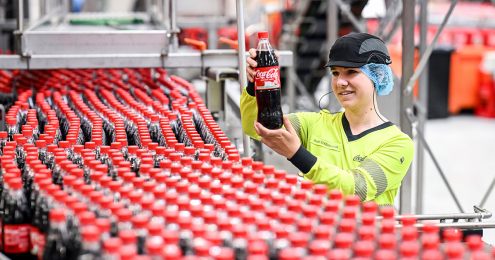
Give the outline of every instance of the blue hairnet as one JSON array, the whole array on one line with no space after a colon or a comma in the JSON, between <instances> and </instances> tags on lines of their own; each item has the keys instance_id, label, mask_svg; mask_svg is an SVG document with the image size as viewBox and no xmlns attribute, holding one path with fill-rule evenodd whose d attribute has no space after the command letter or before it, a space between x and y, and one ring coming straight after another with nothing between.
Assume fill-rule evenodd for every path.
<instances>
[{"instance_id":1,"label":"blue hairnet","mask_svg":"<svg viewBox=\"0 0 495 260\"><path fill-rule=\"evenodd\" d=\"M362 72L366 74L374 83L377 90L377 95L388 95L392 91L394 83L393 80L391 68L387 64L383 64L370 63L365 65L360 68Z\"/></svg>"}]
</instances>

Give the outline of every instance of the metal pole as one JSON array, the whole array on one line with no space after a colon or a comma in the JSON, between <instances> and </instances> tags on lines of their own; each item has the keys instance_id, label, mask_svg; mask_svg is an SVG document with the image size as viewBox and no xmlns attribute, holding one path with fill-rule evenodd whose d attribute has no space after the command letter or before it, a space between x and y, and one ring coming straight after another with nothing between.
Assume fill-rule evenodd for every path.
<instances>
[{"instance_id":1,"label":"metal pole","mask_svg":"<svg viewBox=\"0 0 495 260\"><path fill-rule=\"evenodd\" d=\"M417 146L417 155L416 159L417 165L416 186L416 214L421 214L423 210L423 185L424 163L424 153L423 146L420 141ZM424 126L427 119L428 101L428 69L425 69L421 74L419 80L419 102L424 109L425 110L418 111L418 124L417 128L421 130L424 134ZM428 0L421 0L420 5L420 57L422 58L426 50L427 46L427 30L428 26L427 15L427 10ZM428 64L425 66L428 67Z\"/></svg>"},{"instance_id":2,"label":"metal pole","mask_svg":"<svg viewBox=\"0 0 495 260\"><path fill-rule=\"evenodd\" d=\"M495 178L494 178L489 187L489 188L483 197L483 198L480 204L480 207L484 207L483 206L491 193L491 192L495 186Z\"/></svg>"},{"instance_id":3,"label":"metal pole","mask_svg":"<svg viewBox=\"0 0 495 260\"><path fill-rule=\"evenodd\" d=\"M338 19L338 8L334 0L328 0L327 13L327 38L328 50L330 50L334 43L338 38L338 26L339 28Z\"/></svg>"},{"instance_id":4,"label":"metal pole","mask_svg":"<svg viewBox=\"0 0 495 260\"><path fill-rule=\"evenodd\" d=\"M145 5L146 3L146 10L147 14L151 20L152 12L152 0L146 0Z\"/></svg>"},{"instance_id":5,"label":"metal pole","mask_svg":"<svg viewBox=\"0 0 495 260\"><path fill-rule=\"evenodd\" d=\"M327 56L331 48L335 42L338 38L339 34L338 9L338 7L335 0L328 0L327 11L327 48L328 52L325 52L325 56L321 58L325 60L327 59ZM327 109L330 111L334 111L334 106L332 106L332 98L330 93L327 98L329 102L328 101ZM326 75L330 78L328 87L329 92L332 88L331 85L331 75L328 70ZM315 100L314 105L314 112L319 111L318 105ZM311 95L311 100L314 100L314 95ZM307 92L306 88L304 92Z\"/></svg>"},{"instance_id":6,"label":"metal pole","mask_svg":"<svg viewBox=\"0 0 495 260\"><path fill-rule=\"evenodd\" d=\"M287 78L286 76L287 88L287 92L289 108L289 113L295 113L296 111L295 107L296 95L296 91L294 81L294 77L295 73L294 66L289 66L291 67L287 67L286 72Z\"/></svg>"},{"instance_id":7,"label":"metal pole","mask_svg":"<svg viewBox=\"0 0 495 260\"><path fill-rule=\"evenodd\" d=\"M467 229L480 229L491 228L495 228L495 222L456 222L452 223L436 223L436 226L440 228L448 228ZM415 224L414 226L420 229L424 227L424 224ZM399 229L403 226L399 224L394 226L396 227L395 228Z\"/></svg>"},{"instance_id":8,"label":"metal pole","mask_svg":"<svg viewBox=\"0 0 495 260\"><path fill-rule=\"evenodd\" d=\"M419 221L420 220L441 220L450 219L454 220L465 219L489 219L493 216L491 212L487 212L485 213L461 213L443 214L439 214L417 215L411 215ZM410 216L403 215L394 216L396 220L402 220L403 218L410 217ZM378 215L375 219L379 220L383 219L383 217Z\"/></svg>"},{"instance_id":9,"label":"metal pole","mask_svg":"<svg viewBox=\"0 0 495 260\"><path fill-rule=\"evenodd\" d=\"M400 125L401 131L408 135L412 138L412 126L407 117L406 110L412 107L413 103L412 96L403 94L406 87L407 79L410 78L414 70L414 54L415 50L414 41L414 34L415 16L414 12L415 6L415 1L407 0L403 0L402 27L402 31L403 35L402 40L402 75L400 101ZM400 214L412 213L412 182L411 169L409 168L402 182L400 198Z\"/></svg>"},{"instance_id":10,"label":"metal pole","mask_svg":"<svg viewBox=\"0 0 495 260\"><path fill-rule=\"evenodd\" d=\"M243 10L243 0L237 0L236 3L237 30L238 42L239 76L240 90L241 94L245 86L247 86L246 70L246 60L245 62L246 57L245 35L244 21ZM244 134L243 135L244 157L251 157L250 144L250 137Z\"/></svg>"},{"instance_id":11,"label":"metal pole","mask_svg":"<svg viewBox=\"0 0 495 260\"><path fill-rule=\"evenodd\" d=\"M18 14L17 25L17 29L19 33L22 33L23 31L24 23L23 25L24 19L24 1L22 0L17 0L18 2Z\"/></svg>"},{"instance_id":12,"label":"metal pole","mask_svg":"<svg viewBox=\"0 0 495 260\"><path fill-rule=\"evenodd\" d=\"M425 67L428 60L438 39L440 34L445 26L452 12L456 5L459 0L453 0L449 9L447 13L437 31L432 42L425 51L424 55L423 55L418 64L416 70L409 80L407 84L407 86L404 92L405 95L409 95L412 93L414 85L417 79L419 78L420 74Z\"/></svg>"},{"instance_id":13,"label":"metal pole","mask_svg":"<svg viewBox=\"0 0 495 260\"><path fill-rule=\"evenodd\" d=\"M177 51L178 47L178 39L177 35L178 31L177 25L176 14L177 0L169 0L170 6L169 12L170 14L170 23L171 37L171 41L172 51L175 52Z\"/></svg>"}]
</instances>

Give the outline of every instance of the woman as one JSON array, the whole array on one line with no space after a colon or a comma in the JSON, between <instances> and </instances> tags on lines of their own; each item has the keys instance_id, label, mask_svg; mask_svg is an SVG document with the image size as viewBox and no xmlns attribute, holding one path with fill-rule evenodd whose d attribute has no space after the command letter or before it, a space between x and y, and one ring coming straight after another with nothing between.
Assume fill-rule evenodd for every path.
<instances>
[{"instance_id":1,"label":"woman","mask_svg":"<svg viewBox=\"0 0 495 260\"><path fill-rule=\"evenodd\" d=\"M259 140L290 161L303 173L305 179L311 179L316 184L325 184L330 189L340 189L346 195L354 194L359 196L361 201L375 201L380 207L392 206L399 187L411 163L414 152L414 148L412 140L384 117L377 109L376 95L386 95L392 90L393 84L392 73L388 65L391 61L385 44L377 37L363 33L355 33L344 36L337 40L330 50L329 61L326 65L331 70L333 92L345 111L331 115L326 109L317 113L309 112L290 114L284 117L285 129L269 130L256 121L257 109L254 86L256 50L250 49L251 58L247 58L248 65L247 72L249 83L241 95L241 113L244 133L255 139Z\"/></svg>"}]
</instances>

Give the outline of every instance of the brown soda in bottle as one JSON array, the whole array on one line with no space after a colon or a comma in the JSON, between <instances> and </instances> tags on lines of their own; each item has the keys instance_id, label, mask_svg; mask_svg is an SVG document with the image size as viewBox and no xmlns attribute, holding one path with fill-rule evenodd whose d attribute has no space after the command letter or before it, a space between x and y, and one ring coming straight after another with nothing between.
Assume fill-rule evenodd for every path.
<instances>
[{"instance_id":1,"label":"brown soda in bottle","mask_svg":"<svg viewBox=\"0 0 495 260\"><path fill-rule=\"evenodd\" d=\"M258 32L258 38L257 55L255 59L257 63L255 81L255 89L258 111L257 120L265 127L269 129L278 129L282 127L283 123L283 114L281 106L281 97L279 64L274 51L268 40L268 32Z\"/></svg>"}]
</instances>

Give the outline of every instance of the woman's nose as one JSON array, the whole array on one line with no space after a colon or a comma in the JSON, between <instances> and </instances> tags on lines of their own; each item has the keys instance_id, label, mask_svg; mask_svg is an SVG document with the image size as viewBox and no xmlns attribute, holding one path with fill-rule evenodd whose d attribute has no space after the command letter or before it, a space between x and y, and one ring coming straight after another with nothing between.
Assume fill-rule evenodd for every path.
<instances>
[{"instance_id":1,"label":"woman's nose","mask_svg":"<svg viewBox=\"0 0 495 260\"><path fill-rule=\"evenodd\" d=\"M348 81L344 78L345 77L339 76L337 80L337 86L340 87L344 87L348 85Z\"/></svg>"}]
</instances>

